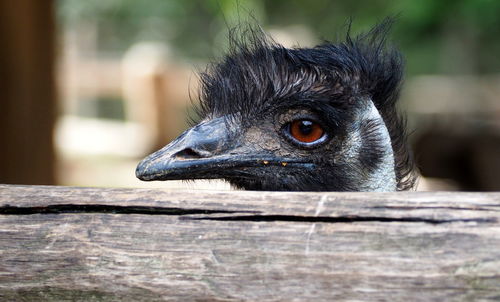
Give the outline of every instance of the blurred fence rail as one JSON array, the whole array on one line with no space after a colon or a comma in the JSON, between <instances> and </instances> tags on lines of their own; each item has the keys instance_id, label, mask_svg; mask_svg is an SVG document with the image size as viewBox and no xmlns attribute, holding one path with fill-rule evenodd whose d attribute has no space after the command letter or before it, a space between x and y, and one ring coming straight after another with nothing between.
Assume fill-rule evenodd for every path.
<instances>
[{"instance_id":1,"label":"blurred fence rail","mask_svg":"<svg viewBox=\"0 0 500 302\"><path fill-rule=\"evenodd\" d=\"M160 43L137 43L127 52L120 57L100 57L95 54L81 54L74 44L69 42L61 59L58 79L62 97L63 115L71 117L69 122L64 121L60 123L59 132L62 136L59 140L61 148L93 153L93 149L87 150L85 148L100 148L108 153L129 154L129 156L140 156L159 147L176 137L185 128L187 111L190 104L190 90L197 86L189 83L193 73L189 69L168 57L167 47ZM78 132L79 122L82 128L89 124L98 124L102 130L101 134L111 133L97 143L91 144L80 137L76 140L71 132ZM118 135L110 128L118 129L121 123L123 135ZM106 112L99 112L103 107ZM130 131L131 126L137 131Z\"/></svg>"},{"instance_id":2,"label":"blurred fence rail","mask_svg":"<svg viewBox=\"0 0 500 302\"><path fill-rule=\"evenodd\" d=\"M390 301L498 301L500 292L500 193L325 193L177 191L138 189L109 189L2 185L0 189L0 296L4 301L33 300L56 301L66 300L141 301L178 300L229 301L336 301L341 300Z\"/></svg>"}]
</instances>

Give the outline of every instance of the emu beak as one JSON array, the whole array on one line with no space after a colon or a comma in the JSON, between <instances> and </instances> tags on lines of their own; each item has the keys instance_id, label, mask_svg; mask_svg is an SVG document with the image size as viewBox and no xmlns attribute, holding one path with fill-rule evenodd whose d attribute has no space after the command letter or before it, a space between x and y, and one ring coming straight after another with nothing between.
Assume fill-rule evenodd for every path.
<instances>
[{"instance_id":1,"label":"emu beak","mask_svg":"<svg viewBox=\"0 0 500 302\"><path fill-rule=\"evenodd\" d=\"M227 158L220 156L215 156L226 149L229 142L229 135L227 128L224 124L224 118L219 118L207 122L201 123L186 131L173 141L161 149L143 159L138 165L136 169L136 177L144 181L161 180L188 179L217 178L213 171L220 167Z\"/></svg>"}]
</instances>

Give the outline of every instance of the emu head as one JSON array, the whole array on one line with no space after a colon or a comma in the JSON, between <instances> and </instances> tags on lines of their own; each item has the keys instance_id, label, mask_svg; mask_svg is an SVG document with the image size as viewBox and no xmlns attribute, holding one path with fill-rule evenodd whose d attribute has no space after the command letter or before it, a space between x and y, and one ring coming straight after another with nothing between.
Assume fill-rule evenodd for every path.
<instances>
[{"instance_id":1,"label":"emu head","mask_svg":"<svg viewBox=\"0 0 500 302\"><path fill-rule=\"evenodd\" d=\"M402 61L398 52L385 47L386 25L378 25L367 34L352 38L348 34L345 42L337 44L326 43L312 48L284 48L256 30L247 30L243 41L233 37L230 54L219 63L212 66L201 76L200 122L163 148L144 159L137 167L136 176L142 180L206 179L225 179L238 188L253 190L336 191L391 191L409 189L414 185L413 166L407 147L404 123L395 108L402 75Z\"/></svg>"}]
</instances>

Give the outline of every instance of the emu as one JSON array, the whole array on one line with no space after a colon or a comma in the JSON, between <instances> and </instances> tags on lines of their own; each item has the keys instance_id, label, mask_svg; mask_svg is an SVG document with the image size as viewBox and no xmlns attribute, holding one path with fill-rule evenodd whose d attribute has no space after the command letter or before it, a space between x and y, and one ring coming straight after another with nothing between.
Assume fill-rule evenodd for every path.
<instances>
[{"instance_id":1,"label":"emu","mask_svg":"<svg viewBox=\"0 0 500 302\"><path fill-rule=\"evenodd\" d=\"M249 190L296 191L394 191L411 189L415 182L414 164L407 144L405 120L398 112L396 106L403 73L402 57L398 51L386 46L386 38L391 22L387 21L354 38L347 32L345 41L337 44L327 42L312 48L285 48L272 40L259 30L247 29L238 35L231 35L230 53L219 63L211 66L200 75L201 83L199 114L203 119L162 149L146 157L137 167L135 176L144 181L159 180L224 179L237 188Z\"/></svg>"}]
</instances>

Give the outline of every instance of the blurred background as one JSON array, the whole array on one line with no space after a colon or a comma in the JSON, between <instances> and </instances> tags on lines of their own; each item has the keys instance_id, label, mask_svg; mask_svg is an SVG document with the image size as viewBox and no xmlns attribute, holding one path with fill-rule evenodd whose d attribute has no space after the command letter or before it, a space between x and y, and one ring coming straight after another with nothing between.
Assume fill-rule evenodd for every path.
<instances>
[{"instance_id":1,"label":"blurred background","mask_svg":"<svg viewBox=\"0 0 500 302\"><path fill-rule=\"evenodd\" d=\"M408 113L411 142L423 177L419 184L419 190L500 190L500 0L376 0L372 1L336 0L303 1L299 0L84 0L0 0L0 183L88 186L198 188L228 189L222 182L165 182L144 183L134 178L135 166L142 157L169 142L186 128L186 118L197 99L197 73L208 63L222 57L227 49L227 29L241 21L258 22L274 39L287 46L313 46L325 39L335 41L343 38L348 18L353 18L352 33L365 31L388 15L398 15L390 40L401 49L407 61L406 78L400 106Z\"/></svg>"}]
</instances>

